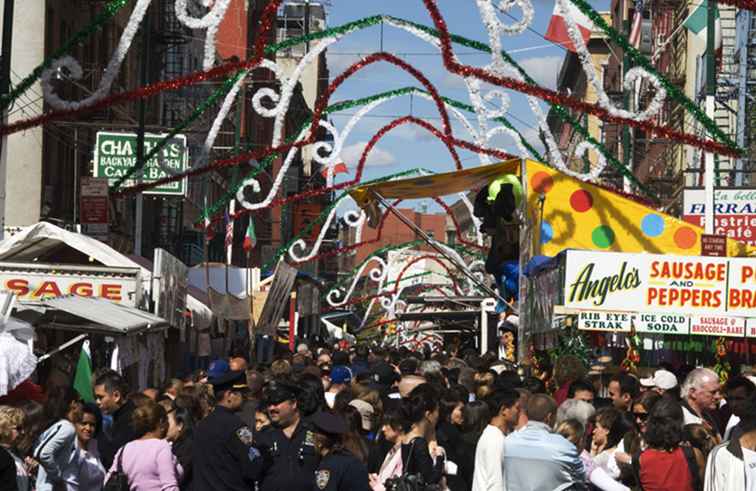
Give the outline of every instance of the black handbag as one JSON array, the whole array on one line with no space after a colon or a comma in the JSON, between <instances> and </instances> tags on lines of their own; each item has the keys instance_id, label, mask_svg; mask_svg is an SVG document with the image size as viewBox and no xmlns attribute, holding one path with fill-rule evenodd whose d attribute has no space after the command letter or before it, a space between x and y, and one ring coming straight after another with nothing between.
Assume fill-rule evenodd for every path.
<instances>
[{"instance_id":1,"label":"black handbag","mask_svg":"<svg viewBox=\"0 0 756 491\"><path fill-rule=\"evenodd\" d=\"M125 451L126 445L124 445L121 450L118 456L116 470L110 477L104 487L102 491L130 491L130 486L128 476L123 472L122 465L122 458Z\"/></svg>"},{"instance_id":2,"label":"black handbag","mask_svg":"<svg viewBox=\"0 0 756 491\"><path fill-rule=\"evenodd\" d=\"M387 479L384 485L386 491L435 491L440 489L440 487L436 485L429 485L424 482L424 477L419 473L413 474L407 473L415 445L415 440L413 440L410 449L409 455L406 464L403 463L402 475L394 478Z\"/></svg>"}]
</instances>

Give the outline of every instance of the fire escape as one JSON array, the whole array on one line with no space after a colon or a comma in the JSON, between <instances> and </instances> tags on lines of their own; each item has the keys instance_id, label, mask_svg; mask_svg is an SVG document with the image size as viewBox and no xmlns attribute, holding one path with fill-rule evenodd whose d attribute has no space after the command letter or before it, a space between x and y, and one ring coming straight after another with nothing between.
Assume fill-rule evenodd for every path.
<instances>
[{"instance_id":1,"label":"fire escape","mask_svg":"<svg viewBox=\"0 0 756 491\"><path fill-rule=\"evenodd\" d=\"M736 97L738 110L737 115L737 142L741 148L746 148L746 155L736 163L732 178L737 187L752 185L756 179L754 175L756 171L756 15L751 11L742 9L737 13L736 22L736 31L737 85Z\"/></svg>"}]
</instances>

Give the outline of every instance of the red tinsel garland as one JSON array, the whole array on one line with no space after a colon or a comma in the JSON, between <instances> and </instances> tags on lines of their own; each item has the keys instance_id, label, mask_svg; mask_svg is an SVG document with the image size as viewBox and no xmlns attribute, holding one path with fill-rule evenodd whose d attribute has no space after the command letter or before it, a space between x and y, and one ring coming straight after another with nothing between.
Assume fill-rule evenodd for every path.
<instances>
[{"instance_id":1,"label":"red tinsel garland","mask_svg":"<svg viewBox=\"0 0 756 491\"><path fill-rule=\"evenodd\" d=\"M226 63L213 68L207 71L199 71L180 77L151 84L129 91L109 96L89 105L76 109L51 111L40 116L19 121L12 124L0 126L0 135L7 135L58 120L69 119L99 110L117 104L151 96L166 90L174 90L208 80L212 80L236 71L250 69L258 65L264 56L264 50L267 44L267 34L277 18L277 9L282 0L271 0L263 11L254 44L254 56L247 60Z\"/></svg>"},{"instance_id":2,"label":"red tinsel garland","mask_svg":"<svg viewBox=\"0 0 756 491\"><path fill-rule=\"evenodd\" d=\"M445 21L438 8L435 0L423 0L436 28L440 34L443 61L446 68L455 74L465 77L473 76L492 84L535 96L543 100L596 116L605 122L618 123L623 123L669 139L673 139L704 150L710 152L733 157L739 157L741 152L728 146L709 139L703 139L691 134L680 132L658 125L651 121L638 121L631 118L613 116L605 109L597 104L587 103L575 97L562 95L557 92L517 80L510 77L495 75L484 69L460 64L455 61L451 41L451 37Z\"/></svg>"}]
</instances>

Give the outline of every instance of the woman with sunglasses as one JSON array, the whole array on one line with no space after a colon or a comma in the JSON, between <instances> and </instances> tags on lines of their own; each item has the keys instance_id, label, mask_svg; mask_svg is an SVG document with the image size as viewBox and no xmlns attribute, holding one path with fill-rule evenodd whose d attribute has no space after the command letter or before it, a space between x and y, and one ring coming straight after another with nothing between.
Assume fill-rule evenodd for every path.
<instances>
[{"instance_id":1,"label":"woman with sunglasses","mask_svg":"<svg viewBox=\"0 0 756 491\"><path fill-rule=\"evenodd\" d=\"M75 423L79 457L78 486L68 486L69 491L76 489L82 491L100 491L103 487L103 483L106 472L100 458L96 439L101 428L101 417L97 407L92 403L83 404L81 418Z\"/></svg>"},{"instance_id":2,"label":"woman with sunglasses","mask_svg":"<svg viewBox=\"0 0 756 491\"><path fill-rule=\"evenodd\" d=\"M30 479L25 464L18 456L17 445L24 429L24 413L18 408L7 406L0 406L0 491L13 490L26 491L30 489Z\"/></svg>"}]
</instances>

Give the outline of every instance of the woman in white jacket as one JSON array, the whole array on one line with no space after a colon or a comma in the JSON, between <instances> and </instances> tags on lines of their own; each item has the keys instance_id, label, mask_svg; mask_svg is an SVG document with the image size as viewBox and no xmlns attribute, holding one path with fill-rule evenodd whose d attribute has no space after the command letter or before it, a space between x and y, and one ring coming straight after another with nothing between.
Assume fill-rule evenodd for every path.
<instances>
[{"instance_id":1,"label":"woman in white jacket","mask_svg":"<svg viewBox=\"0 0 756 491\"><path fill-rule=\"evenodd\" d=\"M40 435L33 452L32 456L39 464L36 485L36 491L52 491L65 490L69 485L77 485L79 462L76 429L74 425L81 417L82 410L76 392L71 388L59 388L50 391L45 409L48 420L53 423Z\"/></svg>"}]
</instances>

